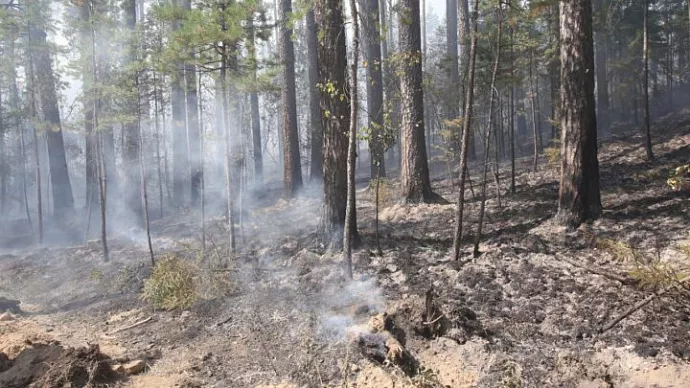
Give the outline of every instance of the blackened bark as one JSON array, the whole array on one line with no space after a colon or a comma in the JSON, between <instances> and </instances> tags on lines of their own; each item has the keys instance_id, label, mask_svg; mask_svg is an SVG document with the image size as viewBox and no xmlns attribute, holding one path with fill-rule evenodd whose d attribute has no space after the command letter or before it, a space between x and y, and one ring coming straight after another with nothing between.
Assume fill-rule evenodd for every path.
<instances>
[{"instance_id":1,"label":"blackened bark","mask_svg":"<svg viewBox=\"0 0 690 388\"><path fill-rule=\"evenodd\" d=\"M651 161L654 157L652 146L650 128L649 96L649 53L648 12L649 7L648 0L644 0L643 33L643 87L644 111L645 148L647 159Z\"/></svg>"},{"instance_id":2,"label":"blackened bark","mask_svg":"<svg viewBox=\"0 0 690 388\"><path fill-rule=\"evenodd\" d=\"M460 106L460 86L458 64L458 4L457 0L446 0L446 57L444 63L447 67L448 77L448 81L445 101L447 101L445 108L445 120L453 120L458 117ZM464 2L467 0L459 0Z\"/></svg>"},{"instance_id":3,"label":"blackened bark","mask_svg":"<svg viewBox=\"0 0 690 388\"><path fill-rule=\"evenodd\" d=\"M398 29L400 54L402 58L400 69L400 79L402 102L401 151L401 173L403 202L411 203L426 203L442 201L442 198L431 190L425 140L422 77L422 68L419 0L400 0L400 4Z\"/></svg>"},{"instance_id":4,"label":"blackened bark","mask_svg":"<svg viewBox=\"0 0 690 388\"><path fill-rule=\"evenodd\" d=\"M559 192L559 209L555 219L561 224L576 226L587 220L599 218L602 210L599 181L599 166L597 156L597 128L594 95L594 60L592 30L592 8L590 0L568 0L560 3L561 53L561 98L562 102L561 121L562 134L561 161L561 172Z\"/></svg>"},{"instance_id":5,"label":"blackened bark","mask_svg":"<svg viewBox=\"0 0 690 388\"><path fill-rule=\"evenodd\" d=\"M292 10L291 0L281 0L280 52L283 69L283 84L281 96L283 125L284 173L284 181L285 195L292 198L302 187L303 183L302 179L299 137L297 122L294 45L292 41L292 29L290 29Z\"/></svg>"}]
</instances>

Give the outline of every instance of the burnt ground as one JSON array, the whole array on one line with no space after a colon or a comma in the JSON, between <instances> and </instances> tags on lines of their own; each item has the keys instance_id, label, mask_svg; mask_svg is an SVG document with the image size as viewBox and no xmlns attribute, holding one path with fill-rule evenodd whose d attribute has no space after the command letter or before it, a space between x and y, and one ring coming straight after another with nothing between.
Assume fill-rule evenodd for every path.
<instances>
[{"instance_id":1,"label":"burnt ground","mask_svg":"<svg viewBox=\"0 0 690 388\"><path fill-rule=\"evenodd\" d=\"M508 169L501 168L501 207L494 196L495 186L491 183L480 258L471 258L479 202L468 190L463 261L450 261L455 205L396 205L396 179L385 184L380 226L381 256L376 253L371 191L363 186L358 192L358 219L363 246L355 252L355 282L344 282L340 256L313 242L319 211L318 195L308 195L288 202L269 192L244 215L240 254L230 257L225 253L223 220L209 221L209 250L203 260L196 214L158 220L154 226L154 247L158 255L176 253L200 268L200 300L186 311L156 311L139 298L142 282L151 272L144 243L119 240L111 242L111 262L103 263L97 243L58 249L25 249L0 254L0 296L21 301L22 313L0 323L0 353L15 361L22 352L59 341L63 346L88 349L88 344L98 344L101 352L113 358L148 360L145 373L104 385L144 387L200 386L227 387L359 386L366 387L562 386L567 387L681 387L690 386L690 305L682 290L657 299L602 335L598 329L659 287L641 272L651 267L687 271L690 261L682 247L690 242L688 197L668 190L665 182L670 169L690 159L690 115L675 115L660 121L654 128L656 161L645 162L641 136L625 133L600 142L603 217L586 228L570 231L552 225L558 191L556 170L541 159L539 171L531 171L531 158L518 162L517 194L509 194ZM364 332L370 315L385 310L392 317L411 360L410 365L381 364L364 357L351 335ZM425 331L424 300L430 288L447 326L436 337ZM437 160L439 173L432 183L434 189L452 203L457 195L442 162ZM473 170L475 193L479 168Z\"/></svg>"}]
</instances>

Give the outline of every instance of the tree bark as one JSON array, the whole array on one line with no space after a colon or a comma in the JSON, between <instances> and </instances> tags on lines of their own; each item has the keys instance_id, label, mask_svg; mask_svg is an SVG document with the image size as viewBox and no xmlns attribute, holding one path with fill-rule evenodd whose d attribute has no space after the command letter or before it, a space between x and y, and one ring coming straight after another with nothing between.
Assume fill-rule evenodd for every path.
<instances>
[{"instance_id":1,"label":"tree bark","mask_svg":"<svg viewBox=\"0 0 690 388\"><path fill-rule=\"evenodd\" d=\"M443 199L431 190L425 140L422 76L422 60L419 15L419 0L400 0L399 23L398 28L401 59L400 84L402 99L401 156L401 173L403 201L409 203L425 203L438 202Z\"/></svg>"},{"instance_id":2,"label":"tree bark","mask_svg":"<svg viewBox=\"0 0 690 388\"><path fill-rule=\"evenodd\" d=\"M140 161L140 143L141 143L139 123L140 123L140 107L130 101L127 106L127 113L136 118L136 122L126 124L123 129L124 144L123 157L126 183L123 187L126 205L133 215L132 219L134 224L139 227L145 226L145 218L143 212L141 192L142 183L139 171ZM130 66L137 60L136 55L137 49L134 37L136 30L136 14L137 12L135 0L124 0L123 5L125 12L126 25L132 37L131 47L129 47L126 60ZM132 78L137 78L137 75L133 73ZM136 90L137 94L140 90Z\"/></svg>"},{"instance_id":3,"label":"tree bark","mask_svg":"<svg viewBox=\"0 0 690 388\"><path fill-rule=\"evenodd\" d=\"M201 187L201 182L203 178L202 159L200 152L199 110L198 105L197 74L196 66L192 63L186 61L185 65L186 97L186 103L185 107L186 111L189 164L191 179L191 203L195 206L199 205ZM183 0L183 6L186 11L191 11L192 7L191 0ZM195 53L191 52L187 55L193 59Z\"/></svg>"},{"instance_id":4,"label":"tree bark","mask_svg":"<svg viewBox=\"0 0 690 388\"><path fill-rule=\"evenodd\" d=\"M555 140L560 133L559 126L560 102L560 54L559 50L560 44L559 17L558 5L555 4L550 7L550 25L551 33L550 38L553 51L549 65L551 104L551 116L550 120L551 128L551 141Z\"/></svg>"},{"instance_id":5,"label":"tree bark","mask_svg":"<svg viewBox=\"0 0 690 388\"><path fill-rule=\"evenodd\" d=\"M252 14L248 19L248 44L249 60L251 64L251 76L254 82L250 95L251 128L252 142L252 148L254 167L254 184L255 188L261 188L263 185L263 163L262 146L261 125L259 101L257 80L257 61L254 24L253 21L254 15Z\"/></svg>"},{"instance_id":6,"label":"tree bark","mask_svg":"<svg viewBox=\"0 0 690 388\"><path fill-rule=\"evenodd\" d=\"M281 95L283 125L284 173L284 181L285 195L289 198L293 197L303 186L302 178L299 137L297 119L295 73L295 61L294 46L292 40L292 31L290 18L292 14L292 7L291 0L281 0L280 53L283 70L283 85Z\"/></svg>"},{"instance_id":7,"label":"tree bark","mask_svg":"<svg viewBox=\"0 0 690 388\"><path fill-rule=\"evenodd\" d=\"M347 161L348 139L346 134L350 123L350 108L349 89L347 83L347 65L345 34L345 27L343 21L343 4L341 0L316 0L314 8L315 20L318 27L318 58L319 81L322 87L320 95L320 104L323 112L324 142L323 146L324 166L323 205L319 228L319 233L323 242L328 245L335 246L342 244L346 209L347 175ZM356 237L356 230L352 230L352 238Z\"/></svg>"},{"instance_id":8,"label":"tree bark","mask_svg":"<svg viewBox=\"0 0 690 388\"><path fill-rule=\"evenodd\" d=\"M379 17L379 0L360 0L363 9L362 22L366 46L366 59L368 63L366 67L367 77L366 81L368 124L369 129L370 175L373 180L379 171L385 176L384 144L383 85L381 47L381 41Z\"/></svg>"},{"instance_id":9,"label":"tree bark","mask_svg":"<svg viewBox=\"0 0 690 388\"><path fill-rule=\"evenodd\" d=\"M650 127L649 96L649 54L648 11L649 7L648 0L644 0L643 25L643 87L644 109L644 120L645 142L646 158L650 161L654 159L652 147Z\"/></svg>"},{"instance_id":10,"label":"tree bark","mask_svg":"<svg viewBox=\"0 0 690 388\"><path fill-rule=\"evenodd\" d=\"M603 134L608 133L610 126L610 115L608 87L607 64L608 38L607 28L604 20L595 20L596 27L594 32L595 46L595 58L597 105L597 119L598 133ZM606 14L603 9L605 0L596 0L595 5L599 13L603 18Z\"/></svg>"},{"instance_id":11,"label":"tree bark","mask_svg":"<svg viewBox=\"0 0 690 388\"><path fill-rule=\"evenodd\" d=\"M351 231L356 230L356 191L355 183L357 132L358 96L358 77L357 77L359 57L359 27L356 0L350 0L350 9L353 26L352 53L352 60L350 64L350 96L351 100L350 121L347 162L347 196L346 215L344 233L343 247L348 279L353 280L352 256L352 252L354 240Z\"/></svg>"},{"instance_id":12,"label":"tree bark","mask_svg":"<svg viewBox=\"0 0 690 388\"><path fill-rule=\"evenodd\" d=\"M460 83L458 65L459 60L458 55L458 0L446 0L446 55L445 62L447 67L448 77L446 104L445 120L454 120L458 117L460 106ZM463 39L467 39L463 30ZM459 0L464 3L467 0Z\"/></svg>"},{"instance_id":13,"label":"tree bark","mask_svg":"<svg viewBox=\"0 0 690 388\"><path fill-rule=\"evenodd\" d=\"M464 113L461 150L460 157L460 163L458 200L456 211L456 220L453 247L453 257L457 262L460 258L463 226L464 200L464 196L465 184L467 176L467 158L469 149L470 133L472 122L473 105L475 74L475 69L477 45L478 33L478 6L479 0L474 0L473 5L472 17L473 21L473 31L471 39L470 52L470 61L468 64L468 85L464 105Z\"/></svg>"},{"instance_id":14,"label":"tree bark","mask_svg":"<svg viewBox=\"0 0 690 388\"><path fill-rule=\"evenodd\" d=\"M561 99L562 103L561 120L562 135L561 160L561 171L558 206L556 221L564 225L577 226L585 221L598 218L602 211L599 181L599 166L597 156L597 128L594 95L594 60L592 30L592 6L590 0L569 0L560 2L561 55Z\"/></svg>"},{"instance_id":15,"label":"tree bark","mask_svg":"<svg viewBox=\"0 0 690 388\"><path fill-rule=\"evenodd\" d=\"M172 116L172 149L173 153L172 170L172 176L173 186L172 199L176 206L181 206L187 198L185 194L189 192L190 173L189 166L190 161L189 157L187 141L186 103L184 90L185 86L185 65L183 61L175 61L174 65L175 69L172 79L171 92ZM181 20L177 19L172 22L173 30L177 31L181 29ZM180 0L171 0L174 6L180 7Z\"/></svg>"},{"instance_id":16,"label":"tree bark","mask_svg":"<svg viewBox=\"0 0 690 388\"><path fill-rule=\"evenodd\" d=\"M322 113L320 108L318 83L319 79L317 53L317 30L313 8L308 11L306 18L306 39L308 55L309 102L311 135L310 164L310 180L314 182L322 182L323 178L323 132Z\"/></svg>"},{"instance_id":17,"label":"tree bark","mask_svg":"<svg viewBox=\"0 0 690 388\"><path fill-rule=\"evenodd\" d=\"M47 35L44 30L37 26L30 26L32 56L34 60L36 84L39 96L40 109L45 127L45 132L48 148L48 154L54 209L54 214L57 220L64 220L66 216L70 216L74 206L74 200L67 165L56 90L56 83L52 67L51 54L46 41Z\"/></svg>"}]
</instances>

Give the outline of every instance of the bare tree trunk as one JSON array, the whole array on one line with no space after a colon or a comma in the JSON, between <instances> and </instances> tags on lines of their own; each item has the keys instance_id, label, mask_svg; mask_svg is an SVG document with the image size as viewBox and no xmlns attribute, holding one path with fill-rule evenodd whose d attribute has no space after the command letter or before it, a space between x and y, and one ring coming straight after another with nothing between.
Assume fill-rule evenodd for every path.
<instances>
[{"instance_id":1,"label":"bare tree trunk","mask_svg":"<svg viewBox=\"0 0 690 388\"><path fill-rule=\"evenodd\" d=\"M495 97L494 90L499 66L500 62L502 33L503 29L502 10L500 4L497 8L498 16L498 27L495 58L490 85L489 90L490 95L489 102L489 120L485 137L484 162L482 184L482 191L477 233L475 237L473 255L475 258L480 256L479 245L482 234L482 230L485 212L487 178L489 163L490 140L494 123L494 115Z\"/></svg>"},{"instance_id":2,"label":"bare tree trunk","mask_svg":"<svg viewBox=\"0 0 690 388\"><path fill-rule=\"evenodd\" d=\"M381 42L379 15L379 0L360 0L364 11L362 21L366 46L366 59L368 63L366 67L367 75L366 83L369 138L370 161L371 177L375 178L379 172L385 176L384 140L383 81L382 69Z\"/></svg>"},{"instance_id":3,"label":"bare tree trunk","mask_svg":"<svg viewBox=\"0 0 690 388\"><path fill-rule=\"evenodd\" d=\"M597 133L594 94L594 75L592 71L594 64L592 29L592 6L590 0L574 0L560 3L561 49L561 99L562 103L561 120L562 137L561 158L561 172L559 192L559 208L556 221L565 225L577 226L583 222L600 216L602 210L599 183L599 168L597 156Z\"/></svg>"},{"instance_id":4,"label":"bare tree trunk","mask_svg":"<svg viewBox=\"0 0 690 388\"><path fill-rule=\"evenodd\" d=\"M317 85L319 81L317 58L317 27L315 21L314 11L312 7L308 12L306 16L306 37L308 56L309 98L311 137L310 172L310 179L315 182L321 182L323 179L323 130L321 108L319 104L319 91Z\"/></svg>"},{"instance_id":5,"label":"bare tree trunk","mask_svg":"<svg viewBox=\"0 0 690 388\"><path fill-rule=\"evenodd\" d=\"M442 198L431 190L427 155L425 144L421 49L419 22L419 2L415 0L400 0L399 27L398 25L400 52L404 59L401 63L400 74L400 86L402 98L402 119L401 134L402 168L401 173L403 201L409 203L423 203L443 202Z\"/></svg>"},{"instance_id":6,"label":"bare tree trunk","mask_svg":"<svg viewBox=\"0 0 690 388\"><path fill-rule=\"evenodd\" d=\"M154 114L155 130L156 152L157 173L159 196L159 217L162 218L164 214L163 208L164 200L164 191L163 187L164 178L161 166L161 152L160 154L161 144L160 139L161 133L161 129L159 125L159 92L156 77L156 72L153 73L154 85Z\"/></svg>"},{"instance_id":7,"label":"bare tree trunk","mask_svg":"<svg viewBox=\"0 0 690 388\"><path fill-rule=\"evenodd\" d=\"M560 41L559 24L559 16L558 5L555 4L549 7L550 26L553 51L549 66L551 101L551 115L550 119L551 129L551 137L550 142L554 141L557 137L559 133L560 95L560 65L561 67L559 52Z\"/></svg>"},{"instance_id":8,"label":"bare tree trunk","mask_svg":"<svg viewBox=\"0 0 690 388\"><path fill-rule=\"evenodd\" d=\"M294 46L292 40L292 30L289 26L292 13L292 7L291 0L281 0L280 52L283 69L283 84L281 96L283 125L284 173L284 179L285 195L289 198L293 197L302 187L303 183L302 178L296 103L295 64Z\"/></svg>"},{"instance_id":9,"label":"bare tree trunk","mask_svg":"<svg viewBox=\"0 0 690 388\"><path fill-rule=\"evenodd\" d=\"M515 175L515 118L515 85L510 85L510 110L509 114L510 118L510 142L511 164L511 193L516 194ZM510 27L510 40L511 50L510 48L511 64L510 69L511 79L514 79L515 58L514 51L514 31L513 27Z\"/></svg>"},{"instance_id":10,"label":"bare tree trunk","mask_svg":"<svg viewBox=\"0 0 690 388\"><path fill-rule=\"evenodd\" d=\"M652 146L650 128L649 96L648 90L649 90L649 53L648 20L648 0L644 0L643 34L643 85L644 107L645 145L647 160L652 161L654 157Z\"/></svg>"},{"instance_id":11,"label":"bare tree trunk","mask_svg":"<svg viewBox=\"0 0 690 388\"><path fill-rule=\"evenodd\" d=\"M123 140L124 144L123 155L123 162L124 166L126 183L123 187L125 202L132 215L133 224L138 227L144 226L145 222L143 213L141 192L142 182L138 167L141 165L140 158L141 131L140 127L140 107L130 102L126 108L129 114L137 116L137 122L126 124L123 128ZM136 31L136 14L137 12L135 0L126 0L124 3L126 24L130 34L134 35ZM130 66L137 61L136 54L137 50L136 43L132 43L132 46L128 48L126 61ZM138 74L132 74L136 80L138 84Z\"/></svg>"},{"instance_id":12,"label":"bare tree trunk","mask_svg":"<svg viewBox=\"0 0 690 388\"><path fill-rule=\"evenodd\" d=\"M187 146L186 105L184 89L185 85L184 64L181 60L177 60L174 65L175 69L172 79L172 90L171 94L172 114L172 145L173 155L172 168L173 194L172 199L175 205L179 207L183 205L186 199L186 193L190 192L189 187L190 177L188 144ZM172 23L173 30L179 30L182 26L182 21L177 17ZM177 8L181 8L180 0L171 0L173 5Z\"/></svg>"},{"instance_id":13,"label":"bare tree trunk","mask_svg":"<svg viewBox=\"0 0 690 388\"><path fill-rule=\"evenodd\" d=\"M139 74L135 74L135 81L137 89L137 128L139 132L138 138L139 142L138 148L139 152L138 160L141 186L141 192L143 199L143 208L148 247L150 256L151 266L155 267L155 259L152 245L150 225L149 209L148 205L147 182L144 165L143 144L143 140L141 120L141 93L139 79Z\"/></svg>"},{"instance_id":14,"label":"bare tree trunk","mask_svg":"<svg viewBox=\"0 0 690 388\"><path fill-rule=\"evenodd\" d=\"M529 68L529 72L530 100L532 119L533 135L533 168L536 173L538 166L538 159L539 149L538 136L537 121L535 96L536 92L533 81L533 54L530 50Z\"/></svg>"},{"instance_id":15,"label":"bare tree trunk","mask_svg":"<svg viewBox=\"0 0 690 388\"><path fill-rule=\"evenodd\" d=\"M257 60L255 38L255 34L253 20L254 14L248 18L248 45L249 59L251 62L251 75L254 82L250 95L251 126L252 142L252 148L254 167L254 184L255 188L261 188L263 185L263 164L262 147L261 126L259 106L259 98L257 90Z\"/></svg>"},{"instance_id":16,"label":"bare tree trunk","mask_svg":"<svg viewBox=\"0 0 690 388\"><path fill-rule=\"evenodd\" d=\"M597 118L598 132L605 135L610 129L610 120L607 66L608 36L607 28L603 20L599 20L596 24L596 28L594 32L595 46L596 85L597 99ZM606 11L601 9L604 5L604 0L596 0L594 6L599 9L598 12L602 15L607 15Z\"/></svg>"},{"instance_id":17,"label":"bare tree trunk","mask_svg":"<svg viewBox=\"0 0 690 388\"><path fill-rule=\"evenodd\" d=\"M350 64L350 96L351 102L347 170L347 201L343 244L344 254L344 261L346 262L347 274L348 279L353 280L352 256L353 240L351 231L357 229L356 220L355 165L356 161L357 125L358 101L358 89L357 74L359 58L359 27L356 0L350 0L350 9L353 28L352 51L352 60Z\"/></svg>"},{"instance_id":18,"label":"bare tree trunk","mask_svg":"<svg viewBox=\"0 0 690 388\"><path fill-rule=\"evenodd\" d=\"M191 179L191 203L195 206L199 206L200 188L201 182L203 179L203 173L201 164L202 156L200 152L199 109L198 108L198 95L201 91L197 89L197 80L196 67L193 63L185 62L186 102L185 108L186 110L188 149L190 173ZM192 10L192 0L183 0L183 7L188 12ZM194 53L190 52L187 57L194 58Z\"/></svg>"},{"instance_id":19,"label":"bare tree trunk","mask_svg":"<svg viewBox=\"0 0 690 388\"><path fill-rule=\"evenodd\" d=\"M478 33L478 0L474 0L473 5L472 17L473 23L473 30L471 38L470 53L470 62L468 65L468 86L465 101L462 140L462 145L460 157L460 172L458 200L456 214L456 221L453 246L453 257L457 262L460 258L460 254L462 238L464 202L464 195L466 176L468 150L469 146L472 117L475 76L475 69L477 45Z\"/></svg>"},{"instance_id":20,"label":"bare tree trunk","mask_svg":"<svg viewBox=\"0 0 690 388\"><path fill-rule=\"evenodd\" d=\"M46 39L47 35L44 31L34 26L29 26L32 44L32 55L34 60L36 81L35 85L38 89L43 119L50 128L46 133L52 190L54 205L54 212L57 219L62 220L69 216L74 206L74 202L70 180L68 172L56 90L56 84L52 68L52 62Z\"/></svg>"}]
</instances>

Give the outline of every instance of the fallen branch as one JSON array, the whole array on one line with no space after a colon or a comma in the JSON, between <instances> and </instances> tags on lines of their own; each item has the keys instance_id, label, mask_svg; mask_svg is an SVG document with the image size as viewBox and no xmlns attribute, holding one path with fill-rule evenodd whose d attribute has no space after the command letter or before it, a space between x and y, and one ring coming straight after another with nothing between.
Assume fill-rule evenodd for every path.
<instances>
[{"instance_id":1,"label":"fallen branch","mask_svg":"<svg viewBox=\"0 0 690 388\"><path fill-rule=\"evenodd\" d=\"M634 305L627 310L617 318L602 327L599 331L600 334L604 333L612 328L621 321L629 316L649 303L656 298L666 293L671 289L690 280L690 276L686 276L686 277L673 284L667 286Z\"/></svg>"},{"instance_id":2,"label":"fallen branch","mask_svg":"<svg viewBox=\"0 0 690 388\"><path fill-rule=\"evenodd\" d=\"M146 318L146 319L136 322L135 323L125 327L120 328L116 330L106 333L106 336L110 336L118 333L124 331L131 329L144 324L151 321L153 318L151 317Z\"/></svg>"}]
</instances>

